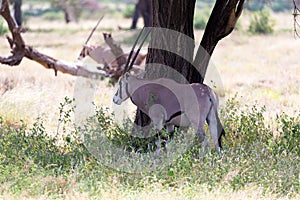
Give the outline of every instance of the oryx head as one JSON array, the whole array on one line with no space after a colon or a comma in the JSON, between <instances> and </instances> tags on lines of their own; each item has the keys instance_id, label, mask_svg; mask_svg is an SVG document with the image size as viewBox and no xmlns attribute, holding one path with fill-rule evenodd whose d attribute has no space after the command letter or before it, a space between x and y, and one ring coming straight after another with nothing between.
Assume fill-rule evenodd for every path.
<instances>
[{"instance_id":1,"label":"oryx head","mask_svg":"<svg viewBox=\"0 0 300 200\"><path fill-rule=\"evenodd\" d=\"M129 92L128 91L128 79L130 75L129 70L132 68L135 61L141 49L143 44L150 33L151 31L151 29L148 30L137 51L133 58L132 57L135 47L145 28L143 28L141 32L139 34L133 46L129 55L126 63L124 68L123 75L120 79L119 82L119 87L115 95L114 94L113 102L116 104L120 105L123 101L127 100L130 96ZM130 62L131 60L131 64Z\"/></svg>"},{"instance_id":2,"label":"oryx head","mask_svg":"<svg viewBox=\"0 0 300 200\"><path fill-rule=\"evenodd\" d=\"M118 85L119 83L119 85L118 89L113 98L113 102L118 105L119 105L130 97L130 95L128 91L128 82L129 72L126 72L120 79Z\"/></svg>"}]
</instances>

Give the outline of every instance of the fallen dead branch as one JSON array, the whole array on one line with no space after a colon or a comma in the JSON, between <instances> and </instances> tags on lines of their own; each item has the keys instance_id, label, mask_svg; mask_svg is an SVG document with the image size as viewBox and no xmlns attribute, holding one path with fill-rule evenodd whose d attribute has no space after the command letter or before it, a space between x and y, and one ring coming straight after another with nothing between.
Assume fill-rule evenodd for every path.
<instances>
[{"instance_id":1,"label":"fallen dead branch","mask_svg":"<svg viewBox=\"0 0 300 200\"><path fill-rule=\"evenodd\" d=\"M88 67L80 62L74 63L63 61L58 60L52 57L42 53L33 47L25 44L21 34L23 30L15 22L10 13L8 1L7 0L3 0L0 13L7 23L12 36L13 37L7 36L6 37L12 50L10 55L6 57L0 56L0 63L8 65L13 66L19 65L23 58L25 57L38 63L44 67L48 69L54 69L55 75L59 72L75 76L90 77L107 77L112 78L116 80L121 76L124 69L124 65L129 54L124 54L124 53L120 46L113 39L110 34L104 34L104 38L106 42L110 49L105 48L100 46L96 47L90 46L90 47L85 44L83 49L80 54L80 58L83 58L88 55L98 63L98 64ZM146 56L141 54L137 59L136 64L140 65ZM89 37L89 39L94 31L93 30ZM97 26L101 20L100 19Z\"/></svg>"},{"instance_id":2,"label":"fallen dead branch","mask_svg":"<svg viewBox=\"0 0 300 200\"><path fill-rule=\"evenodd\" d=\"M298 2L299 4L299 0L297 2L294 0L293 0L294 12L293 11L294 23L294 32L295 36L299 38L300 36L298 30L300 28L300 24L299 24L297 16L298 17L300 13L300 12L299 8L297 4Z\"/></svg>"},{"instance_id":3,"label":"fallen dead branch","mask_svg":"<svg viewBox=\"0 0 300 200\"><path fill-rule=\"evenodd\" d=\"M7 0L3 0L1 8L1 15L6 21L8 25L10 31L13 37L6 36L12 50L10 56L4 57L0 56L0 63L8 65L13 66L19 65L23 58L25 57L38 63L48 69L53 69L56 76L58 71L62 73L68 74L76 76L90 77L99 76L106 76L106 73L100 70L92 70L88 69L79 63L69 63L62 61L60 61L54 58L44 54L40 52L36 49L31 46L25 44L25 42L21 36L22 28L17 25L12 17L10 13L8 1Z\"/></svg>"}]
</instances>

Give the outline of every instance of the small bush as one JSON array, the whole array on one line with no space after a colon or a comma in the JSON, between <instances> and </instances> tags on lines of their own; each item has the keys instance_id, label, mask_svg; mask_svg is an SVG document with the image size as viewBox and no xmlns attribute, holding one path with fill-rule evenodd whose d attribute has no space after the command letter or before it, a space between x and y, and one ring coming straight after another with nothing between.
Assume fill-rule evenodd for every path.
<instances>
[{"instance_id":1,"label":"small bush","mask_svg":"<svg viewBox=\"0 0 300 200\"><path fill-rule=\"evenodd\" d=\"M8 32L8 28L6 27L2 18L0 18L0 36L1 36Z\"/></svg>"},{"instance_id":2,"label":"small bush","mask_svg":"<svg viewBox=\"0 0 300 200\"><path fill-rule=\"evenodd\" d=\"M272 1L271 8L274 12L280 12L289 11L293 9L293 4L291 2L287 1L274 1L273 3Z\"/></svg>"},{"instance_id":3,"label":"small bush","mask_svg":"<svg viewBox=\"0 0 300 200\"><path fill-rule=\"evenodd\" d=\"M276 141L275 147L279 154L280 153L287 152L287 153L292 152L296 153L296 154L300 155L300 150L299 146L300 142L300 113L299 115L295 117L291 117L284 113L280 114L282 115L277 116L276 120L278 125L281 125L277 129L277 130L280 134Z\"/></svg>"},{"instance_id":4,"label":"small bush","mask_svg":"<svg viewBox=\"0 0 300 200\"><path fill-rule=\"evenodd\" d=\"M253 34L270 34L274 32L274 26L275 22L270 18L270 13L267 9L263 9L263 10L255 12L250 22L250 25L248 31Z\"/></svg>"},{"instance_id":5,"label":"small bush","mask_svg":"<svg viewBox=\"0 0 300 200\"><path fill-rule=\"evenodd\" d=\"M70 171L83 162L85 162L85 158L90 156L89 154L79 138L77 133L74 129L70 131L65 128L70 119L70 110L65 107L69 106L73 101L67 98L66 98L64 103L61 103L60 108L60 115L58 127L62 127L57 129L58 133L54 136L49 136L43 124L43 120L37 119L32 128L28 128L24 123L19 127L17 129L3 123L3 121L0 117L0 153L0 157L4 157L0 160L0 165L12 163L18 165L27 160L32 161L34 165L44 168L52 169L57 172L66 172Z\"/></svg>"},{"instance_id":6,"label":"small bush","mask_svg":"<svg viewBox=\"0 0 300 200\"><path fill-rule=\"evenodd\" d=\"M209 17L209 11L207 10L199 11L197 9L194 15L194 25L195 29L199 29L204 30L207 24ZM199 12L202 14L197 13Z\"/></svg>"},{"instance_id":7,"label":"small bush","mask_svg":"<svg viewBox=\"0 0 300 200\"><path fill-rule=\"evenodd\" d=\"M257 11L262 10L264 6L265 6L267 2L263 1L262 3L261 0L260 1L259 3L258 0L250 0L252 1L247 1L244 6L246 10L253 11Z\"/></svg>"},{"instance_id":8,"label":"small bush","mask_svg":"<svg viewBox=\"0 0 300 200\"><path fill-rule=\"evenodd\" d=\"M100 165L88 150L81 140L80 131L93 139L98 140L102 137L116 147L131 151L135 145L145 146L151 142L150 138L141 138L134 140L130 135L132 128L132 122L124 122L124 127L118 127L108 110L97 108L91 123L79 130L75 124L69 128L73 122L71 117L74 111L72 99L66 98L59 106L58 135L50 136L43 124L43 120L37 119L32 128L28 128L24 123L16 128L5 124L5 120L0 117L0 183L2 187L0 193L16 193L42 196L66 194L70 191L77 191L94 195L98 197L102 190L118 187L126 192L134 193L154 185L160 189L172 190L184 186L192 188L202 186L210 190L228 189L237 190L253 185L263 189L265 193L276 193L280 196L285 195L289 196L298 195L300 191L299 176L300 148L299 144L300 132L300 113L294 117L284 114L278 115L274 122L274 128L266 125L264 117L267 108L256 106L242 106L235 98L229 99L220 114L226 133L224 140L223 156L220 160L219 155L213 151L206 154L201 153L201 144L191 147L169 165L162 169L154 171L146 171L141 174L131 174L115 170L104 165L102 160L98 159ZM100 142L98 146L100 150L107 153L106 158L110 159L111 153L105 143ZM155 150L143 148L142 153ZM131 167L136 167L142 163L135 162Z\"/></svg>"},{"instance_id":9,"label":"small bush","mask_svg":"<svg viewBox=\"0 0 300 200\"><path fill-rule=\"evenodd\" d=\"M132 18L134 14L135 10L135 6L133 5L129 5L127 6L126 6L125 10L123 12L123 17L126 18Z\"/></svg>"},{"instance_id":10,"label":"small bush","mask_svg":"<svg viewBox=\"0 0 300 200\"><path fill-rule=\"evenodd\" d=\"M64 14L61 12L46 12L42 17L46 20L52 21L59 20L63 20L64 18Z\"/></svg>"}]
</instances>

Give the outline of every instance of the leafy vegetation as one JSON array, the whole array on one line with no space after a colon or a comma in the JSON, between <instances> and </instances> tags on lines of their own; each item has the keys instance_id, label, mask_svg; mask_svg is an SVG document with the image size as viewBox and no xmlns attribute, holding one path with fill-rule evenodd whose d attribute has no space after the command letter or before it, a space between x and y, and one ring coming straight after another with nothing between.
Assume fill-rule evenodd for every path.
<instances>
[{"instance_id":1,"label":"leafy vegetation","mask_svg":"<svg viewBox=\"0 0 300 200\"><path fill-rule=\"evenodd\" d=\"M64 14L61 10L60 8L54 6L48 7L38 7L33 6L34 4L29 9L25 9L23 10L23 14L26 20L27 19L31 17L40 17L47 20L51 21L56 20L63 20L64 18ZM32 3L33 2L30 2L30 6ZM37 4L40 5L40 4L41 3Z\"/></svg>"},{"instance_id":2,"label":"leafy vegetation","mask_svg":"<svg viewBox=\"0 0 300 200\"><path fill-rule=\"evenodd\" d=\"M8 32L8 28L7 25L6 27L2 18L0 18L0 36L1 36Z\"/></svg>"},{"instance_id":3,"label":"leafy vegetation","mask_svg":"<svg viewBox=\"0 0 300 200\"><path fill-rule=\"evenodd\" d=\"M223 120L227 134L224 143L223 157L221 159L213 151L203 155L201 151L201 145L196 145L183 154L174 162L163 169L153 172L148 172L141 174L130 174L112 169L93 157L81 140L80 131L74 126L72 118L73 110L72 101L68 98L59 106L60 116L57 127L57 132L51 133L45 129L43 119L37 119L32 128L23 121L17 126L7 122L5 117L0 119L0 196L7 193L22 197L27 196L44 196L52 198L65 198L68 192L76 191L81 194L87 193L90 197L102 198L103 191L121 190L131 194L135 194L145 190L154 188L169 191L184 188L186 199L195 197L201 187L214 191L219 189L231 191L239 191L249 187L262 189L265 194L273 193L277 195L290 197L299 194L299 162L300 114L289 116L284 113L278 116L272 121L267 123L263 115L267 112L264 107L252 106L243 107L234 99L229 100L222 111ZM96 114L96 125L94 129L107 133L106 137L117 146L122 147L128 151L132 151L137 146L143 147L138 150L143 153L155 150L154 137L145 139L134 138L130 136L131 127L129 122L127 127L120 127L116 126L110 114L104 108L98 108ZM50 17L58 11L49 10Z\"/></svg>"},{"instance_id":4,"label":"leafy vegetation","mask_svg":"<svg viewBox=\"0 0 300 200\"><path fill-rule=\"evenodd\" d=\"M292 10L293 6L293 5L292 1L280 0L250 0L252 1L247 1L245 5L245 9L252 11L257 11L262 10L266 7L270 7L273 11L277 12L281 12L288 11Z\"/></svg>"},{"instance_id":5,"label":"leafy vegetation","mask_svg":"<svg viewBox=\"0 0 300 200\"><path fill-rule=\"evenodd\" d=\"M124 11L123 12L123 17L126 18L132 18L134 14L135 8L135 6L133 5L127 5Z\"/></svg>"},{"instance_id":6,"label":"leafy vegetation","mask_svg":"<svg viewBox=\"0 0 300 200\"><path fill-rule=\"evenodd\" d=\"M271 19L270 18L270 14L268 10L269 9L263 9L263 10L255 12L250 22L250 25L248 31L253 34L270 34L274 32L274 28L273 30L274 24L275 22Z\"/></svg>"},{"instance_id":7,"label":"leafy vegetation","mask_svg":"<svg viewBox=\"0 0 300 200\"><path fill-rule=\"evenodd\" d=\"M189 149L171 164L164 168L153 172L144 172L140 174L131 174L116 170L104 165L101 161L94 158L83 144L81 130L75 127L71 116L74 111L72 99L66 98L64 102L59 105L60 117L58 123L57 133L53 134L47 132L41 119L37 119L31 128L22 122L20 126L14 127L6 124L5 119L0 118L0 185L1 183L0 194L8 192L16 195L27 194L31 196L45 195L51 198L64 197L68 191L77 191L81 193L88 193L91 197L96 196L101 198L101 191L117 188L131 192L140 191L153 186L163 188L179 188L183 187L194 188L201 186L210 190L222 189L238 191L249 186L255 186L263 189L266 194L273 193L282 196L291 196L299 194L300 190L299 177L300 149L299 145L300 131L300 113L292 117L283 113L267 124L264 116L266 109L255 105L242 107L235 98L228 100L221 113L227 134L224 143L223 158L213 151L205 154L201 153L201 145L195 145ZM126 131L126 127L120 128L104 108L98 108L93 123L96 127L85 127L84 129L96 130L105 132L108 139L125 151L132 151L132 139ZM196 194L192 188L188 195L192 199ZM142 164L137 162L136 166Z\"/></svg>"},{"instance_id":8,"label":"leafy vegetation","mask_svg":"<svg viewBox=\"0 0 300 200\"><path fill-rule=\"evenodd\" d=\"M195 29L199 29L204 30L208 21L209 16L207 15L199 14L195 13L194 18L194 25Z\"/></svg>"}]
</instances>

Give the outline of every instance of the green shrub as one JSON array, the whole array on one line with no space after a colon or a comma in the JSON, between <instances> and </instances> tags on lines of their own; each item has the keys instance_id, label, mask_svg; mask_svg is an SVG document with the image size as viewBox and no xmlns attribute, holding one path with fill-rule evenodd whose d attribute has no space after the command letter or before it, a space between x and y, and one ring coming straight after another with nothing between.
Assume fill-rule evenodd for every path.
<instances>
[{"instance_id":1,"label":"green shrub","mask_svg":"<svg viewBox=\"0 0 300 200\"><path fill-rule=\"evenodd\" d=\"M291 117L283 113L277 117L272 125L278 128L275 129L266 124L264 117L266 111L266 107L250 106L243 107L235 98L228 100L221 112L226 133L227 133L224 143L225 148L226 160L234 163L235 169L239 169L237 175L228 182L234 190L242 188L248 184L253 183L262 186L265 192L270 192L284 194L298 193L300 191L299 178L299 171L297 166L300 161L299 155L300 151L299 139L300 137L300 113L295 117ZM228 164L225 160L224 164L225 166Z\"/></svg>"},{"instance_id":2,"label":"green shrub","mask_svg":"<svg viewBox=\"0 0 300 200\"><path fill-rule=\"evenodd\" d=\"M280 12L289 11L293 9L293 4L291 2L287 1L282 1L278 0L280 1L277 0L277 3L276 1L272 2L271 7L271 9L275 12Z\"/></svg>"},{"instance_id":3,"label":"green shrub","mask_svg":"<svg viewBox=\"0 0 300 200\"><path fill-rule=\"evenodd\" d=\"M127 6L126 6L125 10L123 12L123 17L126 18L132 18L134 14L135 10L135 6L133 5L129 5Z\"/></svg>"},{"instance_id":4,"label":"green shrub","mask_svg":"<svg viewBox=\"0 0 300 200\"><path fill-rule=\"evenodd\" d=\"M86 150L74 129L70 131L65 128L70 121L70 110L65 108L73 102L70 99L66 98L64 103L61 103L60 108L60 116L57 129L58 133L52 137L46 130L41 119L37 119L32 128L28 128L24 123L19 127L17 129L8 125L4 124L2 120L0 120L0 157L5 158L1 160L0 165L13 163L17 165L22 165L27 160L32 161L36 166L44 168L53 169L57 172L62 172L64 173L70 171L84 161L84 160L89 154Z\"/></svg>"},{"instance_id":5,"label":"green shrub","mask_svg":"<svg viewBox=\"0 0 300 200\"><path fill-rule=\"evenodd\" d=\"M263 115L267 112L265 107L253 106L244 106L235 98L229 99L220 114L226 132L222 159L214 150L205 154L201 151L201 144L194 145L181 155L169 165L162 169L141 174L130 174L112 169L97 162L81 141L80 132L85 129L102 136L104 132L107 140L118 146L131 151L137 141L142 146L151 142L151 138L133 140L130 136L132 125L132 121L126 121L123 126L116 125L112 116L109 111L101 107L96 109L95 115L87 125L80 130L73 124L72 117L74 111L73 102L70 98L65 98L64 102L60 104L57 134L52 136L46 130L41 119L37 119L32 128L28 128L24 123L16 128L5 124L5 120L0 117L0 176L1 192L5 193L9 192L22 194L47 195L55 194L59 195L62 189L64 193L68 194L68 190L72 192L77 191L98 196L102 189L109 189L113 185L125 191L129 189L133 193L152 186L170 189L180 188L184 186L192 188L202 186L210 190L221 189L219 188L238 190L250 185L262 188L264 192L290 196L300 194L299 176L300 148L299 144L300 132L300 114L293 117L284 114L278 115L274 122L274 127L267 126ZM101 143L98 147L104 152L107 148ZM142 153L155 150L143 147ZM108 157L111 152L107 151ZM54 181L44 181L53 179ZM75 183L78 188L74 187Z\"/></svg>"},{"instance_id":6,"label":"green shrub","mask_svg":"<svg viewBox=\"0 0 300 200\"><path fill-rule=\"evenodd\" d=\"M0 36L1 36L8 32L8 28L9 27L5 26L5 24L2 18L0 18Z\"/></svg>"},{"instance_id":7,"label":"green shrub","mask_svg":"<svg viewBox=\"0 0 300 200\"><path fill-rule=\"evenodd\" d=\"M284 113L280 114L282 115L277 116L276 121L279 126L277 129L278 133L280 133L275 142L276 142L275 146L278 153L286 152L287 153L293 152L299 155L300 155L300 127L300 113L299 115L295 117L291 117Z\"/></svg>"},{"instance_id":8,"label":"green shrub","mask_svg":"<svg viewBox=\"0 0 300 200\"><path fill-rule=\"evenodd\" d=\"M263 0L264 1L259 0L261 2L258 2L258 0L251 0L252 1L247 1L245 4L245 9L252 11L258 11L263 9L267 2Z\"/></svg>"},{"instance_id":9,"label":"green shrub","mask_svg":"<svg viewBox=\"0 0 300 200\"><path fill-rule=\"evenodd\" d=\"M270 34L274 32L274 24L275 24L274 20L270 19L270 12L266 9L262 9L264 10L258 11L253 13L253 17L251 18L250 25L248 31L253 34Z\"/></svg>"},{"instance_id":10,"label":"green shrub","mask_svg":"<svg viewBox=\"0 0 300 200\"><path fill-rule=\"evenodd\" d=\"M196 9L194 16L194 25L195 29L199 29L204 30L207 24L209 17L210 16L209 11L208 9L202 10Z\"/></svg>"},{"instance_id":11,"label":"green shrub","mask_svg":"<svg viewBox=\"0 0 300 200\"><path fill-rule=\"evenodd\" d=\"M287 11L293 9L293 5L291 1L281 0L253 0L245 2L245 9L252 11L257 11L262 10L265 6L270 7L273 11L278 12L282 12Z\"/></svg>"},{"instance_id":12,"label":"green shrub","mask_svg":"<svg viewBox=\"0 0 300 200\"><path fill-rule=\"evenodd\" d=\"M63 12L45 12L42 16L43 19L51 21L59 20L63 20L64 19L64 15Z\"/></svg>"}]
</instances>

